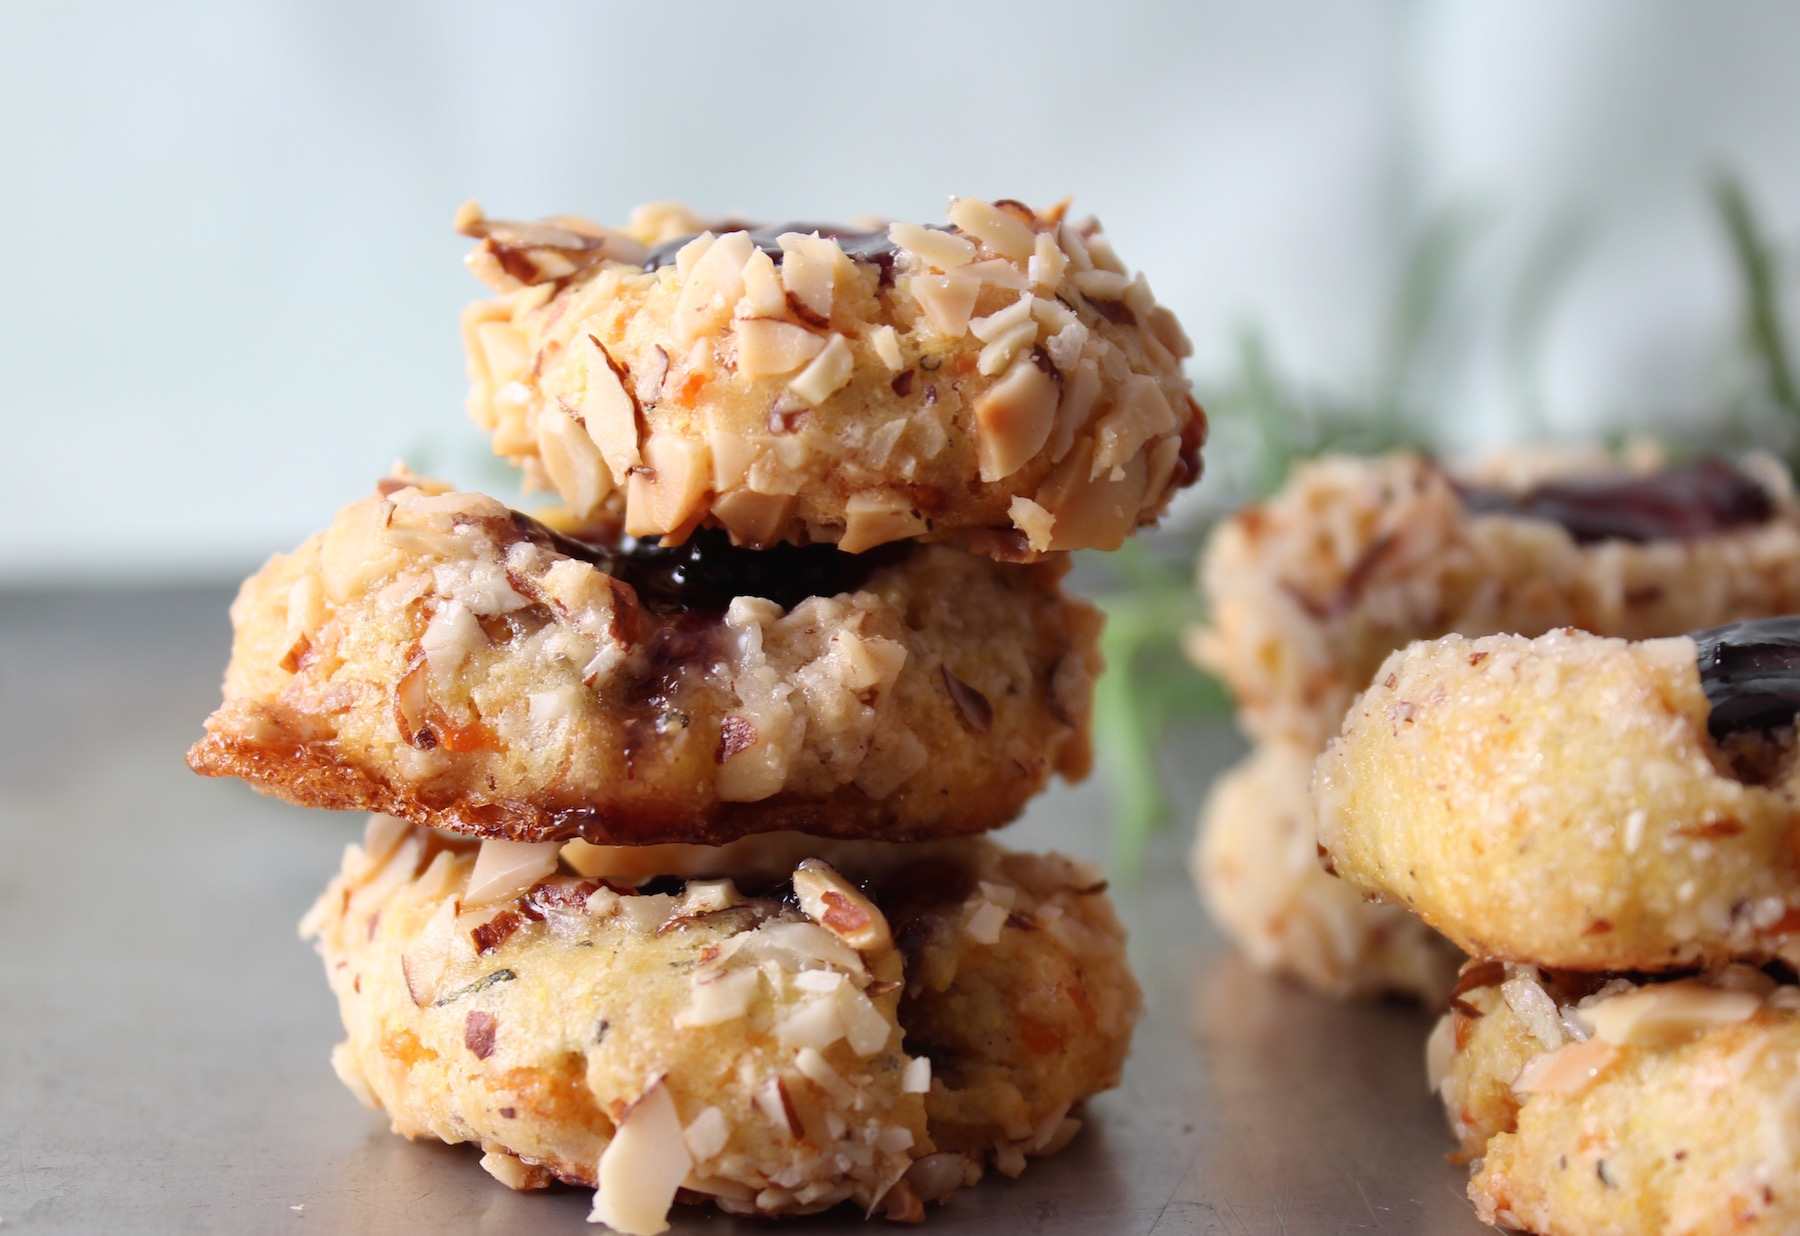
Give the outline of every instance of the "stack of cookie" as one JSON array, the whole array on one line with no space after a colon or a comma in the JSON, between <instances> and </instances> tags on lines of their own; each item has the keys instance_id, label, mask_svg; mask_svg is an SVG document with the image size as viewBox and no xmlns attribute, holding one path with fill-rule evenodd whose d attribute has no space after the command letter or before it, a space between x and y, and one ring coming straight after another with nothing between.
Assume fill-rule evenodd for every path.
<instances>
[{"instance_id":1,"label":"stack of cookie","mask_svg":"<svg viewBox=\"0 0 1800 1236\"><path fill-rule=\"evenodd\" d=\"M1317 785L1320 837L1340 876L1360 888L1408 906L1470 953L1449 1012L1430 1040L1429 1069L1475 1170L1470 1192L1484 1220L1538 1233L1800 1231L1800 872L1800 779L1794 723L1800 712L1800 618L1754 620L1687 636L1635 642L1565 630L1539 636L1446 637L1389 658L1319 763Z\"/></svg>"},{"instance_id":2,"label":"stack of cookie","mask_svg":"<svg viewBox=\"0 0 1800 1236\"><path fill-rule=\"evenodd\" d=\"M1453 982L1460 954L1402 906L1373 903L1321 865L1310 781L1315 760L1388 654L1419 639L1504 632L1538 635L1563 626L1632 639L1663 637L1734 620L1800 611L1800 511L1787 470L1770 458L1672 464L1653 447L1639 445L1622 454L1553 448L1501 454L1456 471L1409 452L1368 459L1329 457L1301 466L1283 492L1222 524L1206 551L1201 572L1211 607L1210 626L1191 643L1194 659L1229 684L1256 749L1216 783L1204 808L1192 867L1211 912L1257 964L1295 975L1315 989L1338 997L1393 992L1441 1001Z\"/></svg>"},{"instance_id":3,"label":"stack of cookie","mask_svg":"<svg viewBox=\"0 0 1800 1236\"><path fill-rule=\"evenodd\" d=\"M239 593L224 700L188 762L304 805L377 811L303 928L317 940L349 1034L333 1055L341 1079L404 1134L479 1143L490 1172L518 1189L560 1180L597 1187L595 1217L624 1232L658 1232L677 1197L756 1215L802 1214L846 1201L908 1220L994 1165L1010 1175L1069 1140L1083 1101L1117 1082L1140 999L1100 874L1065 857L1007 853L978 835L1013 818L1052 775L1083 776L1100 615L1060 590L1069 549L1115 547L1197 477L1205 421L1179 369L1188 343L1141 277L1129 277L1096 227L1017 205L960 199L945 226L751 228L653 207L616 232L576 219L507 225L464 210L472 267L499 295L465 315L475 419L562 507L537 518L399 470L293 554L274 557Z\"/></svg>"}]
</instances>

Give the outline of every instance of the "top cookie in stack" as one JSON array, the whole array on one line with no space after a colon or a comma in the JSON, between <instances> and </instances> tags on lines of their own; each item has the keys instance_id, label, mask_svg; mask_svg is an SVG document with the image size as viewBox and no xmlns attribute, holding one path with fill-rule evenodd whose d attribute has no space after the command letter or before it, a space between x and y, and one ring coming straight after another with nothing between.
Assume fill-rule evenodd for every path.
<instances>
[{"instance_id":1,"label":"top cookie in stack","mask_svg":"<svg viewBox=\"0 0 1800 1236\"><path fill-rule=\"evenodd\" d=\"M532 482L557 489L568 509L538 519L400 472L291 555L276 557L242 589L225 696L189 763L306 805L371 809L474 836L609 843L715 842L775 829L904 840L980 832L1011 820L1054 773L1084 775L1099 614L1059 591L1069 548L1113 548L1198 476L1206 421L1179 369L1188 342L1141 276L1129 277L1096 227L1017 205L956 199L947 228L709 227L678 208L645 208L620 232L569 218L534 224L493 223L468 206L458 223L479 241L469 264L501 294L466 313L474 415Z\"/></svg>"}]
</instances>

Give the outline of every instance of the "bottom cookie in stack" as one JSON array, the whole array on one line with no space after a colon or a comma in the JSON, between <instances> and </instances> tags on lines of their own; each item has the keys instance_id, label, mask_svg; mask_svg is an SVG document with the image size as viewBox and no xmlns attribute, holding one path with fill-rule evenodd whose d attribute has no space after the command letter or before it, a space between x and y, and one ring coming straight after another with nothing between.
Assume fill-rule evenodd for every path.
<instances>
[{"instance_id":1,"label":"bottom cookie in stack","mask_svg":"<svg viewBox=\"0 0 1800 1236\"><path fill-rule=\"evenodd\" d=\"M1123 933L1094 869L1058 855L1015 854L978 838L906 845L771 835L724 846L605 847L463 840L377 815L303 925L323 956L348 1035L332 1056L340 1078L368 1104L386 1109L397 1133L479 1144L487 1170L516 1189L563 1181L597 1188L594 1217L622 1232L660 1232L674 1200L711 1201L733 1214L807 1214L845 1201L907 1221L994 1166L1009 1176L1068 1142L1087 1098L1117 1083L1141 1000L1124 958Z\"/></svg>"},{"instance_id":2,"label":"bottom cookie in stack","mask_svg":"<svg viewBox=\"0 0 1800 1236\"><path fill-rule=\"evenodd\" d=\"M1431 1084L1441 1095L1465 1156L1477 1162L1469 1192L1483 1221L1538 1233L1792 1232L1800 1222L1800 986L1746 965L1673 980L1566 972L1487 962L1466 967L1453 1010L1440 1021L1428 1048Z\"/></svg>"}]
</instances>

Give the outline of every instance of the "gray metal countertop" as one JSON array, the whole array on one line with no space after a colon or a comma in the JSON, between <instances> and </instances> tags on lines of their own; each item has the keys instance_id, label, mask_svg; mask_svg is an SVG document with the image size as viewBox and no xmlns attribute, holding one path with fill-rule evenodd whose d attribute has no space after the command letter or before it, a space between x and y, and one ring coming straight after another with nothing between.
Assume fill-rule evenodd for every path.
<instances>
[{"instance_id":1,"label":"gray metal countertop","mask_svg":"<svg viewBox=\"0 0 1800 1236\"><path fill-rule=\"evenodd\" d=\"M583 1233L590 1194L573 1188L514 1195L480 1170L474 1149L402 1141L338 1085L326 1058L339 1033L332 996L294 925L361 828L358 817L304 812L186 772L180 758L215 699L229 638L224 590L0 594L0 1232ZM1144 881L1115 891L1149 1003L1122 1089L1095 1100L1078 1140L1013 1183L995 1176L928 1217L938 1233L1479 1233L1437 1104L1424 1090L1422 1048L1429 1018L1401 1005L1335 1005L1249 971L1203 920L1183 870L1186 827L1157 839ZM1016 848L1056 848L1097 860L1104 856L1106 796L1092 784L1054 790L1000 838ZM1241 745L1223 729L1186 736L1172 763L1184 812ZM769 1232L768 1224L678 1208L677 1233ZM848 1210L787 1225L804 1233L870 1230Z\"/></svg>"}]
</instances>

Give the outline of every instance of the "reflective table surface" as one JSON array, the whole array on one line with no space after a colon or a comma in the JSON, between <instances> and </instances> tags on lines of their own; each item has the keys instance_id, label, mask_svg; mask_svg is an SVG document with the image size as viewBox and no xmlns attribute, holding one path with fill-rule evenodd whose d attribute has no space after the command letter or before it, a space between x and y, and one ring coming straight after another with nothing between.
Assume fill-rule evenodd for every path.
<instances>
[{"instance_id":1,"label":"reflective table surface","mask_svg":"<svg viewBox=\"0 0 1800 1236\"><path fill-rule=\"evenodd\" d=\"M362 826L358 817L302 811L187 772L180 758L216 697L229 640L226 590L0 593L0 1232L583 1233L591 1195L575 1188L514 1195L479 1169L475 1149L403 1141L337 1083L326 1058L338 1034L334 1002L295 925ZM1205 922L1184 872L1191 817L1208 780L1243 749L1224 727L1182 735L1167 760L1185 822L1155 840L1143 878L1113 885L1149 1005L1121 1089L1093 1101L1078 1139L1013 1182L995 1175L928 1215L938 1233L1479 1233L1439 1110L1424 1088L1422 1046L1430 1018L1406 1005L1336 1005L1251 971ZM1055 789L1000 838L1016 848L1057 848L1098 862L1106 857L1106 793L1092 783ZM779 1230L704 1209L677 1208L674 1231L717 1234ZM869 1231L859 1214L846 1210L785 1225L798 1232Z\"/></svg>"}]
</instances>

